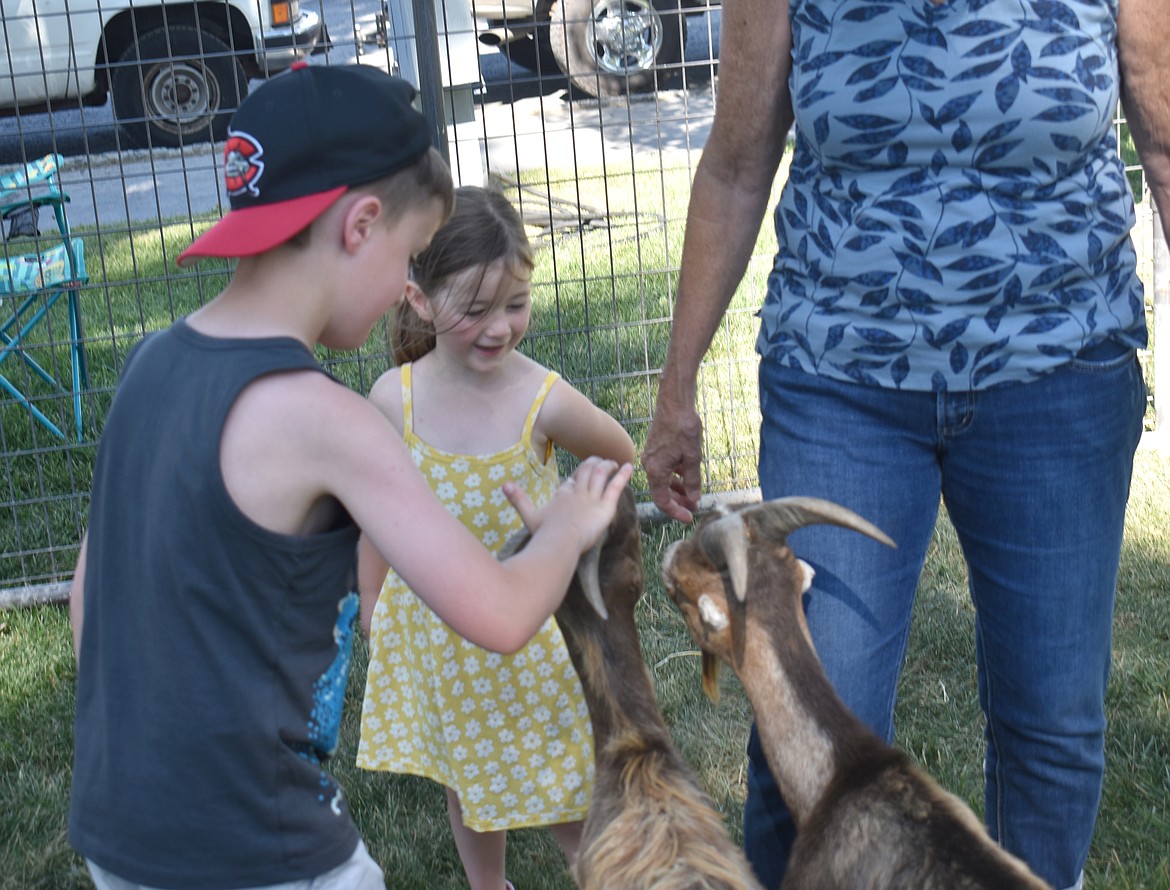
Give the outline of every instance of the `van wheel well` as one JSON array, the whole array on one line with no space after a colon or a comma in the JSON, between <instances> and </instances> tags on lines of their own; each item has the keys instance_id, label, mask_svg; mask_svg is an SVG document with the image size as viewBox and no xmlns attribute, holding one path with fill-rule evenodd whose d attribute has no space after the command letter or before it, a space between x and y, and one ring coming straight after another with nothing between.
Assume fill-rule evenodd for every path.
<instances>
[{"instance_id":1,"label":"van wheel well","mask_svg":"<svg viewBox=\"0 0 1170 890\"><path fill-rule=\"evenodd\" d=\"M183 25L197 28L216 37L239 53L238 59L249 78L261 76L257 62L253 33L247 20L238 9L223 3L198 3L185 6L172 4L166 6L140 7L120 13L107 22L99 47L95 66L102 94L108 93L110 85L110 66L122 58L133 44L147 34L167 25Z\"/></svg>"}]
</instances>

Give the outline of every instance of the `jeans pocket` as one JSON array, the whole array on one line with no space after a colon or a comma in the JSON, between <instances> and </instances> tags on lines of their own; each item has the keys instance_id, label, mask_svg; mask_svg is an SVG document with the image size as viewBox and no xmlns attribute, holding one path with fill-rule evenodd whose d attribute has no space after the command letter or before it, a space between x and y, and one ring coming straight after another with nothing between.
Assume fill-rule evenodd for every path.
<instances>
[{"instance_id":1,"label":"jeans pocket","mask_svg":"<svg viewBox=\"0 0 1170 890\"><path fill-rule=\"evenodd\" d=\"M1099 374L1128 369L1131 365L1137 367L1136 350L1130 347L1119 346L1115 349L1092 350L1074 357L1068 364L1069 370L1078 373Z\"/></svg>"}]
</instances>

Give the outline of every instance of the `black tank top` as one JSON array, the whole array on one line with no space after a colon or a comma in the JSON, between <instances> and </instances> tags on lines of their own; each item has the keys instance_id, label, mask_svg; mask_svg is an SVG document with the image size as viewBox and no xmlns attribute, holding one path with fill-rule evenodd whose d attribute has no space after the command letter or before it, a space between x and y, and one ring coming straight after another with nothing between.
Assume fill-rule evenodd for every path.
<instances>
[{"instance_id":1,"label":"black tank top","mask_svg":"<svg viewBox=\"0 0 1170 890\"><path fill-rule=\"evenodd\" d=\"M81 854L125 879L166 889L249 887L309 878L337 866L351 855L359 839L340 789L320 765L336 746L358 604L353 574L358 531L350 519L327 533L304 537L269 532L244 516L228 495L220 470L219 443L226 416L242 389L263 374L297 369L322 370L310 352L295 339L220 339L203 336L180 320L169 330L148 336L129 356L101 438L92 490L85 584L85 616L78 679L70 840Z\"/></svg>"}]
</instances>

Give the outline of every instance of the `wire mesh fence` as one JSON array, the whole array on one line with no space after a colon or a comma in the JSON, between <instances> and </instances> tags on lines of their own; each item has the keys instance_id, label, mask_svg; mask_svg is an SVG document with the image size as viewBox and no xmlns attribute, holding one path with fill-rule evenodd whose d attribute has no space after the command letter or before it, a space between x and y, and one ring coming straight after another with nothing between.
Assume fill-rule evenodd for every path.
<instances>
[{"instance_id":1,"label":"wire mesh fence","mask_svg":"<svg viewBox=\"0 0 1170 890\"><path fill-rule=\"evenodd\" d=\"M209 261L192 270L178 270L174 259L191 240L225 212L220 138L238 98L301 54L313 64L372 64L421 84L421 101L459 181L502 188L519 208L537 248L533 321L522 349L556 370L622 421L639 447L645 439L668 338L691 179L713 118L718 82L719 8L652 0L617 0L611 4L450 2L365 0L160 2L105 0L10 4L4 0L3 36L9 69L0 71L0 171L56 155L72 233L83 242L87 281L79 287L80 329L74 332L58 302L26 336L15 338L36 301L20 313L5 295L0 317L21 316L3 332L6 344L19 339L0 371L24 400L6 391L0 406L0 587L7 604L64 592L84 529L96 447L121 366L133 344L211 299L227 280L231 264ZM703 367L699 406L705 429L705 491L735 499L755 488L757 439L755 320L775 246L766 222L744 279ZM383 324L355 354L319 353L332 373L363 393L389 364ZM61 239L50 220L36 218L36 234L4 221L4 258L37 254ZM1135 235L1147 284L1153 275L1152 220L1144 201ZM1140 200L1141 172L1121 124L1117 132ZM71 432L77 374L82 372L80 435ZM36 421L29 407L44 413L63 435ZM634 484L645 502L645 479L636 474ZM1152 379L1153 351L1142 359Z\"/></svg>"}]
</instances>

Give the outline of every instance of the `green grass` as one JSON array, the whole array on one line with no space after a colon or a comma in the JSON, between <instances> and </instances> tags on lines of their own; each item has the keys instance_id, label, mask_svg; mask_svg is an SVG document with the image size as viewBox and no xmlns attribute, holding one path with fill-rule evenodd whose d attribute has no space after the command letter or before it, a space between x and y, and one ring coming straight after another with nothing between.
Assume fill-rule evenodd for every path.
<instances>
[{"instance_id":1,"label":"green grass","mask_svg":"<svg viewBox=\"0 0 1170 890\"><path fill-rule=\"evenodd\" d=\"M1107 774L1100 817L1086 876L1086 887L1092 890L1150 890L1170 887L1170 703L1167 690L1170 674L1170 459L1146 450L1138 455L1128 518L1117 604L1114 668L1108 698ZM46 606L0 613L0 889L5 890L66 890L91 886L65 838L71 749L74 674L67 611L61 606ZM920 589L897 716L899 743L944 784L980 811L980 720L974 691L973 618L957 543L944 515L930 550ZM724 671L720 703L712 704L701 695L695 646L656 578L662 550L682 529L678 526L650 526L644 536L648 591L637 611L644 657L655 683L662 712L681 751L693 765L737 840L741 834L745 743L750 711L736 679ZM363 772L354 766L366 652L359 643L339 752L333 768L349 795L352 809L372 852L397 887L448 890L465 886L449 831L441 788L425 779ZM568 890L572 887L556 845L545 830L527 830L510 835L508 874L521 890Z\"/></svg>"}]
</instances>

